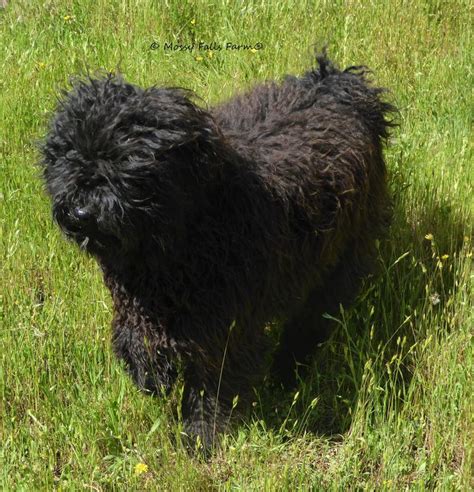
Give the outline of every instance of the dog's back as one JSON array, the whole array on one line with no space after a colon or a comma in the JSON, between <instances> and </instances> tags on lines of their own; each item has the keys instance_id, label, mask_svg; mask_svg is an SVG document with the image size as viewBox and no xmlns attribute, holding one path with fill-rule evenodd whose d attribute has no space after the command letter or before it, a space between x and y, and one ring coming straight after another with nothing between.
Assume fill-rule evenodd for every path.
<instances>
[{"instance_id":1,"label":"dog's back","mask_svg":"<svg viewBox=\"0 0 474 492\"><path fill-rule=\"evenodd\" d=\"M394 110L393 106L381 100L380 96L385 90L368 85L366 78L367 70L361 66L351 66L342 71L337 69L324 55L317 57L318 66L299 77L287 75L281 83L267 82L257 86L248 92L237 96L214 108L212 112L222 131L232 137L235 131L239 139L246 138L250 141L261 136L267 126L274 135L279 132L284 133L284 126L301 126L301 122L307 124L309 112L314 112L320 120L324 111L330 112L329 118L338 113L348 118L364 121L372 135L384 138L388 135L387 130L391 123L386 119L386 115Z\"/></svg>"},{"instance_id":2,"label":"dog's back","mask_svg":"<svg viewBox=\"0 0 474 492\"><path fill-rule=\"evenodd\" d=\"M248 155L256 164L255 173L260 175L274 195L274 203L289 204L287 212L289 225L304 237L301 244L310 242L318 236L314 253L318 263L328 266L334 263L331 258L324 258L324 251L338 259L346 248L352 248L356 256L357 248L350 244L344 230L350 229L353 235L367 237L367 245L362 247L370 258L371 244L387 226L389 215L389 200L385 182L386 171L382 153L382 142L388 135L388 128L392 123L385 118L394 108L380 98L383 89L372 87L367 81L363 67L350 67L343 71L337 70L325 56L319 56L318 67L299 77L287 76L280 85L273 82L261 84L251 91L215 108L213 114L223 134L240 153ZM331 242L331 247L325 247L325 242ZM338 237L345 237L339 245ZM366 265L361 270L370 270Z\"/></svg>"}]
</instances>

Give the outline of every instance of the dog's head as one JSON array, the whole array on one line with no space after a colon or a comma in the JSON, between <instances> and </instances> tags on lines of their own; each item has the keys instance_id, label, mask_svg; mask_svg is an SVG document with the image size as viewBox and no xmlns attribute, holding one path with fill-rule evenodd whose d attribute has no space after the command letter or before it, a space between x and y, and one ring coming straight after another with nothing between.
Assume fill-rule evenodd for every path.
<instances>
[{"instance_id":1,"label":"dog's head","mask_svg":"<svg viewBox=\"0 0 474 492\"><path fill-rule=\"evenodd\" d=\"M188 92L180 89L140 88L125 82L120 78L110 75L105 77L76 82L70 92L65 92L51 123L48 135L41 149L43 170L47 190L53 201L53 216L65 234L91 253L99 256L105 251L126 252L144 242L155 242L163 248L178 237L187 215L195 207L196 187L210 178L208 166L214 143L220 138L211 116L190 101Z\"/></svg>"}]
</instances>

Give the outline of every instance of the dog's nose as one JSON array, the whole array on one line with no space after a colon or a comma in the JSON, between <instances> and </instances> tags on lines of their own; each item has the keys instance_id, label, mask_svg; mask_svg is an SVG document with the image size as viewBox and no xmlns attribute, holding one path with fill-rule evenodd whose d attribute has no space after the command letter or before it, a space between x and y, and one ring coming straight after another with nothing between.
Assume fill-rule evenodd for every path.
<instances>
[{"instance_id":1,"label":"dog's nose","mask_svg":"<svg viewBox=\"0 0 474 492\"><path fill-rule=\"evenodd\" d=\"M90 233L95 230L96 226L96 218L92 210L88 207L77 207L70 209L69 214L68 226L71 230L75 230L78 232Z\"/></svg>"},{"instance_id":2,"label":"dog's nose","mask_svg":"<svg viewBox=\"0 0 474 492\"><path fill-rule=\"evenodd\" d=\"M74 217L78 221L82 223L86 223L91 221L92 217L91 211L86 208L77 207L73 209L73 213Z\"/></svg>"},{"instance_id":3,"label":"dog's nose","mask_svg":"<svg viewBox=\"0 0 474 492\"><path fill-rule=\"evenodd\" d=\"M95 230L97 226L96 219L94 212L89 206L77 207L68 207L64 205L58 205L53 210L53 215L56 220L64 230L70 233L90 233Z\"/></svg>"}]
</instances>

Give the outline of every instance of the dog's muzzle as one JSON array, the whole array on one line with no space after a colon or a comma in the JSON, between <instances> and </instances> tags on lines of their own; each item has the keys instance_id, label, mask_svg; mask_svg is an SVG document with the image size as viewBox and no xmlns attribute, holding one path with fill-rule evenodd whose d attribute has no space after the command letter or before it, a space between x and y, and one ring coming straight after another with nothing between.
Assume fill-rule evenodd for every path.
<instances>
[{"instance_id":1,"label":"dog's muzzle","mask_svg":"<svg viewBox=\"0 0 474 492\"><path fill-rule=\"evenodd\" d=\"M79 244L81 248L94 252L113 246L120 246L120 242L118 238L111 234L102 232L99 227L97 217L91 209L87 207L74 207L68 208L64 206L58 206L54 211L54 216L64 233Z\"/></svg>"}]
</instances>

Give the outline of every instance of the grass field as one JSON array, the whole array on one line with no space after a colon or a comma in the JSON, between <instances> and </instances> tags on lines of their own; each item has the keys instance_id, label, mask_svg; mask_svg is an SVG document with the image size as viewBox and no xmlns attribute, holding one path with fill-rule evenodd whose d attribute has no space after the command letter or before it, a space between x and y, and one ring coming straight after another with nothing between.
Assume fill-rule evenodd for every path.
<instances>
[{"instance_id":1,"label":"grass field","mask_svg":"<svg viewBox=\"0 0 474 492\"><path fill-rule=\"evenodd\" d=\"M472 490L474 427L472 329L474 325L472 251L474 165L472 141L473 91L473 12L471 1L306 2L277 0L269 2L198 1L188 5L181 1L66 1L12 2L0 14L0 490L6 490L355 490ZM316 353L311 378L301 382L297 393L276 392L265 386L257 392L251 417L225 438L221 449L208 461L190 457L180 442L180 424L174 417L180 390L167 401L149 399L136 389L112 355L110 345L111 303L96 264L63 239L52 223L49 205L40 182L35 144L43 135L58 93L71 75L102 68L121 71L128 80L141 85L160 84L189 87L211 104L264 79L272 79L307 69L312 63L312 46L328 44L330 56L340 65L365 64L374 69L373 80L391 90L388 98L401 112L386 155L396 212L389 238L380 244L381 276L368 284L352 309L340 313L333 336ZM172 51L163 44L194 42L223 44L223 50ZM225 50L226 42L260 44L255 50Z\"/></svg>"}]
</instances>

